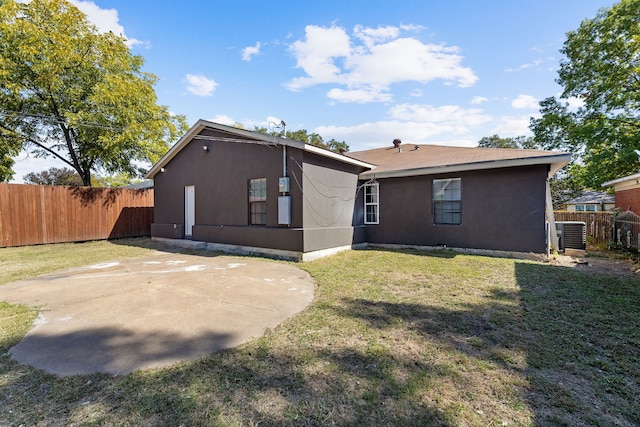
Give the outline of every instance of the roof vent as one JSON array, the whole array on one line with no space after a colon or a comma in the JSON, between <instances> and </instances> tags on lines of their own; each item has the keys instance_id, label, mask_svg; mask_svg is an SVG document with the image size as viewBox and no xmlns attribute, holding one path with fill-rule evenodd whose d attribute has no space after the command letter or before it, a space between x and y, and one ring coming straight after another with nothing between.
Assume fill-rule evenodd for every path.
<instances>
[{"instance_id":1,"label":"roof vent","mask_svg":"<svg viewBox=\"0 0 640 427\"><path fill-rule=\"evenodd\" d=\"M400 146L401 142L402 143L400 139L394 139L393 142L394 147L397 148L398 152L400 153L402 152L402 148Z\"/></svg>"},{"instance_id":2,"label":"roof vent","mask_svg":"<svg viewBox=\"0 0 640 427\"><path fill-rule=\"evenodd\" d=\"M345 148L340 148L339 151L340 154L344 155L347 151Z\"/></svg>"}]
</instances>

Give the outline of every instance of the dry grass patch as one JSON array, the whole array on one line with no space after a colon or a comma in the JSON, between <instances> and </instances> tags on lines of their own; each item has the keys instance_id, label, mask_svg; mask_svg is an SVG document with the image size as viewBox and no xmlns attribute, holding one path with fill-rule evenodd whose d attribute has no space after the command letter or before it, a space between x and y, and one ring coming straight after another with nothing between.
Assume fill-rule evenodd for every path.
<instances>
[{"instance_id":1,"label":"dry grass patch","mask_svg":"<svg viewBox=\"0 0 640 427\"><path fill-rule=\"evenodd\" d=\"M479 426L496 425L640 425L640 410L636 399L640 392L640 282L633 276L622 277L516 260L460 255L452 252L370 251L352 251L302 265L317 281L316 297L308 309L249 344L165 369L138 372L122 377L95 375L59 379L1 358L0 425L44 424L51 419L62 424L123 425L391 425Z\"/></svg>"}]
</instances>

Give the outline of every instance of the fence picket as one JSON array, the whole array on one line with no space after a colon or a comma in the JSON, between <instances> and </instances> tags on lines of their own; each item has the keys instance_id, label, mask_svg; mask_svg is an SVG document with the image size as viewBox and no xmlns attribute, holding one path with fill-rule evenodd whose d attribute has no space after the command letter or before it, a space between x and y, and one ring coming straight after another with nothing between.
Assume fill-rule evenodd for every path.
<instances>
[{"instance_id":1,"label":"fence picket","mask_svg":"<svg viewBox=\"0 0 640 427\"><path fill-rule=\"evenodd\" d=\"M35 244L56 243L128 237L145 236L150 235L150 226L153 220L153 212L154 196L153 189L115 189L80 187L46 186L0 183L0 247L22 246Z\"/></svg>"}]
</instances>

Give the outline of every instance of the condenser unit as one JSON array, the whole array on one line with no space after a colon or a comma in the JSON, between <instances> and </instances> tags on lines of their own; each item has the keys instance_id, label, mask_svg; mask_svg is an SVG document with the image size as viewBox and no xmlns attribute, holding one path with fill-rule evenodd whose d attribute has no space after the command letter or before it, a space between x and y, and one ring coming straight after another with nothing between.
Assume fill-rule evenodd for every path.
<instances>
[{"instance_id":1,"label":"condenser unit","mask_svg":"<svg viewBox=\"0 0 640 427\"><path fill-rule=\"evenodd\" d=\"M559 247L560 250L570 249L585 250L586 248L586 223L577 221L560 221L555 222L558 239Z\"/></svg>"}]
</instances>

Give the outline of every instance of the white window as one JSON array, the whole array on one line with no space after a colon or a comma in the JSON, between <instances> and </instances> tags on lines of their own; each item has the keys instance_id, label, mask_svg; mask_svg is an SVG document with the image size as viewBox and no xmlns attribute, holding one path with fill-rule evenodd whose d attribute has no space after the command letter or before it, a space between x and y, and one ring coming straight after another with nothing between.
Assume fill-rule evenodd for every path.
<instances>
[{"instance_id":1,"label":"white window","mask_svg":"<svg viewBox=\"0 0 640 427\"><path fill-rule=\"evenodd\" d=\"M595 212L596 210L596 206L594 205L576 205L575 207L575 211L582 212Z\"/></svg>"},{"instance_id":2,"label":"white window","mask_svg":"<svg viewBox=\"0 0 640 427\"><path fill-rule=\"evenodd\" d=\"M461 224L461 178L453 178L451 179L437 179L433 180L433 218L434 224L452 224L457 225Z\"/></svg>"},{"instance_id":3,"label":"white window","mask_svg":"<svg viewBox=\"0 0 640 427\"><path fill-rule=\"evenodd\" d=\"M364 189L364 224L379 224L379 187L377 182L366 183Z\"/></svg>"},{"instance_id":4,"label":"white window","mask_svg":"<svg viewBox=\"0 0 640 427\"><path fill-rule=\"evenodd\" d=\"M266 205L267 203L266 178L249 179L249 221L251 225L267 225L267 212Z\"/></svg>"}]
</instances>

